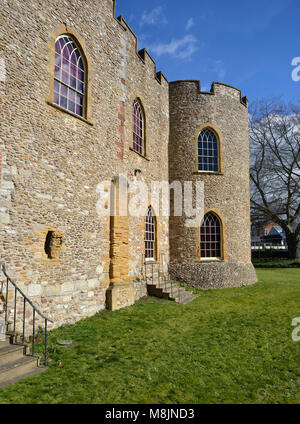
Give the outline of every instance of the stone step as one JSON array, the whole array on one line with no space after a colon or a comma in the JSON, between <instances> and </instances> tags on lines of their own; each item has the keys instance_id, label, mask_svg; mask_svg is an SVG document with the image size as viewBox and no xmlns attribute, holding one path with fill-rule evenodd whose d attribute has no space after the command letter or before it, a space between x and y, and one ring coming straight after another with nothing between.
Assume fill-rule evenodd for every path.
<instances>
[{"instance_id":1,"label":"stone step","mask_svg":"<svg viewBox=\"0 0 300 424\"><path fill-rule=\"evenodd\" d=\"M27 374L32 372L37 369L39 363L39 358L32 356L22 356L22 357L10 362L6 364L0 365L0 385L4 384L5 385L10 384L7 382L16 378L21 379Z\"/></svg>"},{"instance_id":2,"label":"stone step","mask_svg":"<svg viewBox=\"0 0 300 424\"><path fill-rule=\"evenodd\" d=\"M160 288L164 290L165 291L169 291L173 288L181 287L176 284L177 283L173 283L173 284L169 281L165 283L166 282L161 282L157 281L152 284L152 282L147 284L147 285L151 287Z\"/></svg>"},{"instance_id":3,"label":"stone step","mask_svg":"<svg viewBox=\"0 0 300 424\"><path fill-rule=\"evenodd\" d=\"M12 378L8 380L3 381L2 384L0 381L0 388L13 384L17 383L19 381L39 374L47 370L47 368L45 367L35 367L34 369L28 372L16 377Z\"/></svg>"},{"instance_id":4,"label":"stone step","mask_svg":"<svg viewBox=\"0 0 300 424\"><path fill-rule=\"evenodd\" d=\"M175 288L174 290L174 287L172 291L171 289L169 292L169 297L171 300L179 298L182 299L185 295L185 291L184 291L179 288Z\"/></svg>"},{"instance_id":5,"label":"stone step","mask_svg":"<svg viewBox=\"0 0 300 424\"><path fill-rule=\"evenodd\" d=\"M25 352L25 347L21 345L19 345L9 344L9 345L2 347L0 347L0 366L16 360L19 358L23 357L23 356Z\"/></svg>"},{"instance_id":6,"label":"stone step","mask_svg":"<svg viewBox=\"0 0 300 424\"><path fill-rule=\"evenodd\" d=\"M161 283L157 282L153 284L152 282L147 284L148 290L150 295L156 296L158 297L176 301L178 303L184 304L194 299L198 295L193 295L192 292L188 291L183 287L169 281L169 282L165 283Z\"/></svg>"},{"instance_id":7,"label":"stone step","mask_svg":"<svg viewBox=\"0 0 300 424\"><path fill-rule=\"evenodd\" d=\"M156 296L158 297L162 297L163 293L163 290L159 288L158 288L155 286L150 286L152 287L148 287L148 291L150 295Z\"/></svg>"},{"instance_id":8,"label":"stone step","mask_svg":"<svg viewBox=\"0 0 300 424\"><path fill-rule=\"evenodd\" d=\"M165 280L167 281L161 280L156 279L153 284L159 287L171 287L169 286L177 287L181 287L179 283L175 282L173 282L170 280ZM152 285L152 281L150 281L146 284L151 285ZM182 288L184 288L183 286Z\"/></svg>"},{"instance_id":9,"label":"stone step","mask_svg":"<svg viewBox=\"0 0 300 424\"><path fill-rule=\"evenodd\" d=\"M159 295L162 294L174 295L180 292L185 294L185 290L179 287L174 285L173 287L163 287L155 286L151 285L151 287L148 287L149 292L155 294Z\"/></svg>"},{"instance_id":10,"label":"stone step","mask_svg":"<svg viewBox=\"0 0 300 424\"><path fill-rule=\"evenodd\" d=\"M172 294L170 294L170 298L171 300L175 300L178 304L178 302L180 303L186 299L186 298L190 297L190 294L187 292L182 293L181 291L179 295L179 292L175 292Z\"/></svg>"},{"instance_id":11,"label":"stone step","mask_svg":"<svg viewBox=\"0 0 300 424\"><path fill-rule=\"evenodd\" d=\"M150 282L151 283L147 283L147 286L164 289L164 290L168 291L171 290L172 286L174 288L180 288L180 286L179 285L175 283L171 283L170 281L164 282L154 281L154 283Z\"/></svg>"},{"instance_id":12,"label":"stone step","mask_svg":"<svg viewBox=\"0 0 300 424\"><path fill-rule=\"evenodd\" d=\"M4 341L0 341L0 348L8 345L11 343L11 338L8 334L7 336L6 334L5 339Z\"/></svg>"},{"instance_id":13,"label":"stone step","mask_svg":"<svg viewBox=\"0 0 300 424\"><path fill-rule=\"evenodd\" d=\"M177 293L184 293L187 291L184 288L179 286L175 284L172 285L159 287L160 288L165 292L172 294Z\"/></svg>"},{"instance_id":14,"label":"stone step","mask_svg":"<svg viewBox=\"0 0 300 424\"><path fill-rule=\"evenodd\" d=\"M183 298L179 299L179 298L174 299L177 303L184 304L188 303L193 300L200 295L188 295Z\"/></svg>"}]
</instances>

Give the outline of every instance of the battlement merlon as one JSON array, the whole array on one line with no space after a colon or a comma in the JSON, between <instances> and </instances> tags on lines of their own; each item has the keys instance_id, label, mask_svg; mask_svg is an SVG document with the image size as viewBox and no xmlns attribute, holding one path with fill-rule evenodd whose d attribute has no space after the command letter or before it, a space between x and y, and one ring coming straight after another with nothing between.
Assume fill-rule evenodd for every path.
<instances>
[{"instance_id":1,"label":"battlement merlon","mask_svg":"<svg viewBox=\"0 0 300 424\"><path fill-rule=\"evenodd\" d=\"M161 84L163 78L168 85L168 81L167 79L161 71L157 72L156 69L156 63L152 57L149 53L145 48L138 51L138 40L136 35L124 18L123 16L118 16L120 17L116 18L118 22L119 22L123 29L127 30L131 33L134 38L135 42L135 50L137 55L144 65L145 63L146 65L146 57L148 57L152 63L153 64L154 76L158 83Z\"/></svg>"},{"instance_id":2,"label":"battlement merlon","mask_svg":"<svg viewBox=\"0 0 300 424\"><path fill-rule=\"evenodd\" d=\"M161 85L163 80L168 85L168 81L164 74L161 71L157 72L156 69L156 63L152 57L149 53L145 48L138 51L138 39L136 35L124 18L123 16L120 16L116 18L115 14L116 10L116 0L112 0L113 4L113 16L115 20L119 23L123 30L128 31L133 36L135 44L135 50L137 57L141 60L143 64L146 64L146 58L149 58L153 65L154 73L154 77L159 84Z\"/></svg>"},{"instance_id":3,"label":"battlement merlon","mask_svg":"<svg viewBox=\"0 0 300 424\"><path fill-rule=\"evenodd\" d=\"M214 82L211 84L211 88L209 92L201 91L201 87L200 80L180 80L176 81L169 82L170 91L173 87L177 90L179 86L183 86L185 90L193 91L198 94L203 95L219 95L228 96L237 99L243 106L248 107L248 99L246 96L242 97L241 90L237 88L224 83L218 82Z\"/></svg>"}]
</instances>

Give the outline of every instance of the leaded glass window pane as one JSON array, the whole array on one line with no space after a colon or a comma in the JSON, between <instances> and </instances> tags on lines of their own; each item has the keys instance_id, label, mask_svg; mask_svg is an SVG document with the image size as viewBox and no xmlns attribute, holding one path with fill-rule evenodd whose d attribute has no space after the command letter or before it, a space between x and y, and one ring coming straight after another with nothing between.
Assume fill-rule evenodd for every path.
<instances>
[{"instance_id":1,"label":"leaded glass window pane","mask_svg":"<svg viewBox=\"0 0 300 424\"><path fill-rule=\"evenodd\" d=\"M145 220L145 259L155 259L155 246L156 242L155 235L156 234L155 227L155 218L154 213L152 207L149 207L147 210Z\"/></svg>"},{"instance_id":2,"label":"leaded glass window pane","mask_svg":"<svg viewBox=\"0 0 300 424\"><path fill-rule=\"evenodd\" d=\"M64 35L59 37L56 41L55 48L55 58L54 81L54 103L67 110L80 116L84 116L85 90L85 74L84 63L79 50L74 41L69 37Z\"/></svg>"},{"instance_id":3,"label":"leaded glass window pane","mask_svg":"<svg viewBox=\"0 0 300 424\"><path fill-rule=\"evenodd\" d=\"M141 106L137 100L135 100L133 104L133 149L140 154L144 155L145 154L144 143L144 123L143 114Z\"/></svg>"},{"instance_id":4,"label":"leaded glass window pane","mask_svg":"<svg viewBox=\"0 0 300 424\"><path fill-rule=\"evenodd\" d=\"M202 171L219 172L219 152L218 141L217 137L215 133L209 129L205 129L199 134L198 141L198 170Z\"/></svg>"},{"instance_id":5,"label":"leaded glass window pane","mask_svg":"<svg viewBox=\"0 0 300 424\"><path fill-rule=\"evenodd\" d=\"M215 214L211 213L207 213L204 217L201 224L200 231L200 238L201 258L221 258L221 226L219 218Z\"/></svg>"}]
</instances>

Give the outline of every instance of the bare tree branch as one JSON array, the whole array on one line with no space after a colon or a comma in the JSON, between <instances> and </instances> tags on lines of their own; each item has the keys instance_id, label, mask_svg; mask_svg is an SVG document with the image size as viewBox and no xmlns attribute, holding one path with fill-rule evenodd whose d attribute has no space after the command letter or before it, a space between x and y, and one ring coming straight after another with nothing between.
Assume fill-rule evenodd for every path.
<instances>
[{"instance_id":1,"label":"bare tree branch","mask_svg":"<svg viewBox=\"0 0 300 424\"><path fill-rule=\"evenodd\" d=\"M291 104L287 105L279 99L263 99L254 103L250 109L250 130L251 152L250 180L251 184L251 209L253 213L265 219L271 220L281 226L286 233L289 246L290 255L300 258L300 108Z\"/></svg>"}]
</instances>

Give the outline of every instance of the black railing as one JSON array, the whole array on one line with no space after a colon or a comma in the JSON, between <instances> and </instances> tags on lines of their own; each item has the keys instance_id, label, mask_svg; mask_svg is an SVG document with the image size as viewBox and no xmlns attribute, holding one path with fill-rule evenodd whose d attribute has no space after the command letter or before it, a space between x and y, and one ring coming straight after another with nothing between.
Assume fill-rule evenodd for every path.
<instances>
[{"instance_id":1,"label":"black railing","mask_svg":"<svg viewBox=\"0 0 300 424\"><path fill-rule=\"evenodd\" d=\"M26 305L32 308L32 317L33 315L32 324L32 351L31 353L33 357L35 352L36 322L36 312L44 321L44 366L47 366L47 326L48 322L54 323L48 318L39 311L38 309L22 291L11 279L6 273L5 264L3 264L2 269L3 273L6 278L6 286L5 309L5 323L7 323L8 313L9 284L13 285L14 293L14 311L13 328L13 332L16 336L17 307L17 299L18 293L23 299L23 315L22 338L22 343L26 342L25 341L26 321Z\"/></svg>"},{"instance_id":2,"label":"black railing","mask_svg":"<svg viewBox=\"0 0 300 424\"><path fill-rule=\"evenodd\" d=\"M159 261L147 261L143 254L142 260L142 264L144 272L144 277L147 285L150 280L154 286L154 269L156 266L157 276L157 285L161 288L166 290L164 291L168 293L167 284L170 284L171 297L174 298L175 290L173 289L177 288L177 285L173 283L172 279L169 278L169 272L164 272L163 268L163 262L162 260L163 254L160 254ZM179 302L181 299L181 292L179 288L178 289ZM149 276L149 267L151 272Z\"/></svg>"}]
</instances>

